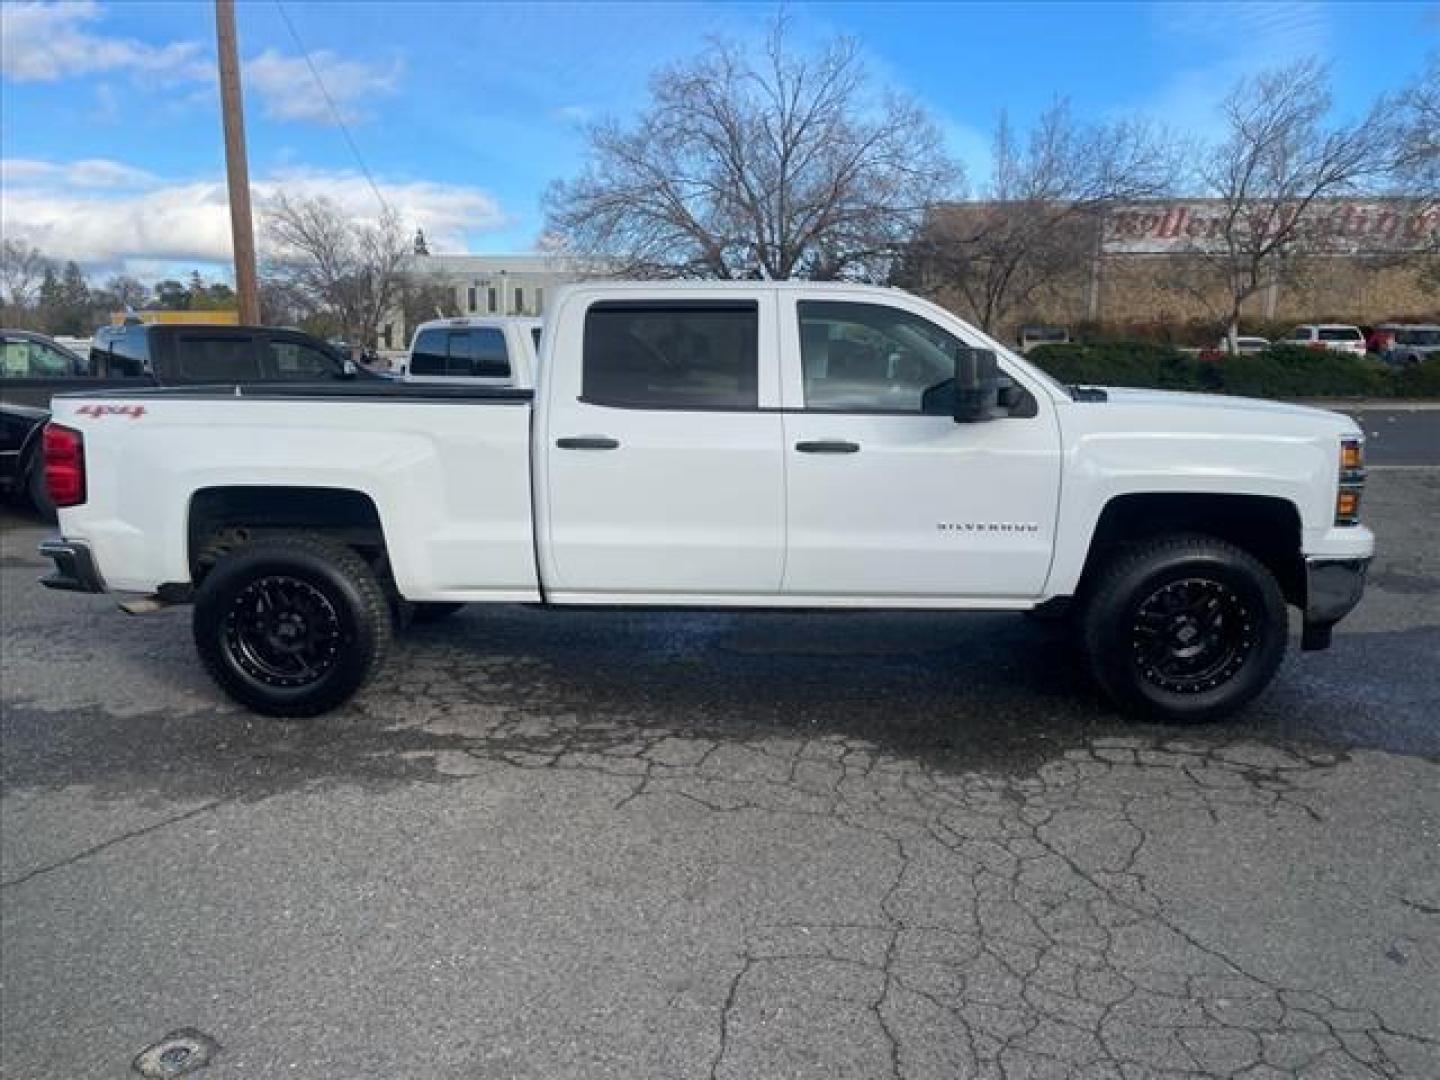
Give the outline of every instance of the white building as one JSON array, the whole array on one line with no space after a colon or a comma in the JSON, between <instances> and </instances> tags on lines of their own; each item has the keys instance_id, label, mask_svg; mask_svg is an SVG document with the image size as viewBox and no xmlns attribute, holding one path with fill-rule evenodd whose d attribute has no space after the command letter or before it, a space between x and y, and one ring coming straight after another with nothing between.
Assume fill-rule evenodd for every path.
<instances>
[{"instance_id":1,"label":"white building","mask_svg":"<svg viewBox=\"0 0 1440 1080\"><path fill-rule=\"evenodd\" d=\"M595 276L593 268L588 273L574 257L556 254L417 254L408 259L405 271L419 283L439 285L453 293L453 303L445 310L444 315L543 315L548 299L559 285ZM406 325L402 312L396 311L380 327L380 347L384 350L403 350L407 348L414 328ZM435 318L432 311L425 318Z\"/></svg>"}]
</instances>

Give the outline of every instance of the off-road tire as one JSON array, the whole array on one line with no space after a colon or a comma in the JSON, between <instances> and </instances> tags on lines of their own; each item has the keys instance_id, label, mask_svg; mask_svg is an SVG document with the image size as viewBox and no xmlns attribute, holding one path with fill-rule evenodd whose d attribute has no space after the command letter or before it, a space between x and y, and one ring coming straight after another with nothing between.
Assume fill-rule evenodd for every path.
<instances>
[{"instance_id":1,"label":"off-road tire","mask_svg":"<svg viewBox=\"0 0 1440 1080\"><path fill-rule=\"evenodd\" d=\"M228 695L255 712L274 717L313 717L338 707L360 690L383 666L391 640L391 612L387 597L370 565L353 549L318 533L270 533L226 552L205 576L196 597L192 621L193 640L209 674ZM268 589L290 590L304 634L306 609L317 614L308 625L325 628L318 646L306 646L320 654L316 674L291 678L288 670L277 676L264 647L277 639L256 628Z\"/></svg>"},{"instance_id":2,"label":"off-road tire","mask_svg":"<svg viewBox=\"0 0 1440 1080\"><path fill-rule=\"evenodd\" d=\"M1244 707L1268 686L1282 662L1288 639L1287 611L1281 589L1270 570L1249 553L1223 540L1202 534L1184 533L1153 537L1119 548L1101 569L1084 599L1079 622L1081 645L1095 682L1121 709L1137 717L1189 724L1218 720ZM1213 646L1207 668L1204 650ZM1183 655L1193 649L1202 650L1190 658Z\"/></svg>"}]
</instances>

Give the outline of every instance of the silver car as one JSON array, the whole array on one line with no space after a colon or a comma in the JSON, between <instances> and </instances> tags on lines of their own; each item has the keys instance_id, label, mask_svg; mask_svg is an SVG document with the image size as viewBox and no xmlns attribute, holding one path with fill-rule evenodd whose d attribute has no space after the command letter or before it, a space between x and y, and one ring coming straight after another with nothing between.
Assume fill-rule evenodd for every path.
<instances>
[{"instance_id":1,"label":"silver car","mask_svg":"<svg viewBox=\"0 0 1440 1080\"><path fill-rule=\"evenodd\" d=\"M1391 342L1382 355L1388 363L1400 365L1417 363L1431 356L1440 355L1440 324L1382 324L1376 328L1377 334L1389 335Z\"/></svg>"}]
</instances>

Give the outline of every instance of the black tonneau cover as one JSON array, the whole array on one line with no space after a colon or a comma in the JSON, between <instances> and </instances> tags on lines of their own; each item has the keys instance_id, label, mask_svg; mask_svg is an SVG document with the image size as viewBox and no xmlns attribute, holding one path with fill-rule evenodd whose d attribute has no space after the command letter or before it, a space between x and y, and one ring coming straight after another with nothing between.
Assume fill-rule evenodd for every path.
<instances>
[{"instance_id":1,"label":"black tonneau cover","mask_svg":"<svg viewBox=\"0 0 1440 1080\"><path fill-rule=\"evenodd\" d=\"M258 383L164 387L147 387L119 390L98 389L56 394L57 399L158 399L213 400L237 399L351 402L372 400L429 401L463 401L474 400L523 403L533 400L533 389L524 388L475 386L391 381L382 379L351 382L295 383Z\"/></svg>"}]
</instances>

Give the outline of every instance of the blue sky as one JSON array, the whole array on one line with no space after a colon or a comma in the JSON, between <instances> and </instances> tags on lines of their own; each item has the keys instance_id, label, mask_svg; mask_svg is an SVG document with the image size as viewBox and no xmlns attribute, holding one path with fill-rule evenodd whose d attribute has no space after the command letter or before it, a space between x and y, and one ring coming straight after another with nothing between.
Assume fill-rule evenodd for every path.
<instances>
[{"instance_id":1,"label":"blue sky","mask_svg":"<svg viewBox=\"0 0 1440 1080\"><path fill-rule=\"evenodd\" d=\"M260 200L277 190L329 194L356 215L373 214L376 203L282 16L287 13L386 197L430 233L435 249L497 252L531 250L543 230L540 198L549 181L575 173L583 159L585 122L607 115L625 117L644 104L649 73L703 48L708 35L755 38L780 8L773 4L309 3L240 0L238 11L252 177ZM927 106L976 184L984 181L990 130L1002 107L1021 128L1057 94L1069 96L1078 114L1099 119L1139 112L1201 139L1214 131L1214 104L1234 79L1262 67L1313 54L1332 62L1339 113L1359 112L1379 93L1416 77L1428 53L1440 48L1440 3L1316 4L928 4L858 3L786 4L794 38L804 46L842 33L858 38L875 83L906 91ZM39 5L6 1L0 7L0 160L0 227L57 255L152 277L190 263L218 273L228 248L214 55L213 5L208 2Z\"/></svg>"}]
</instances>

